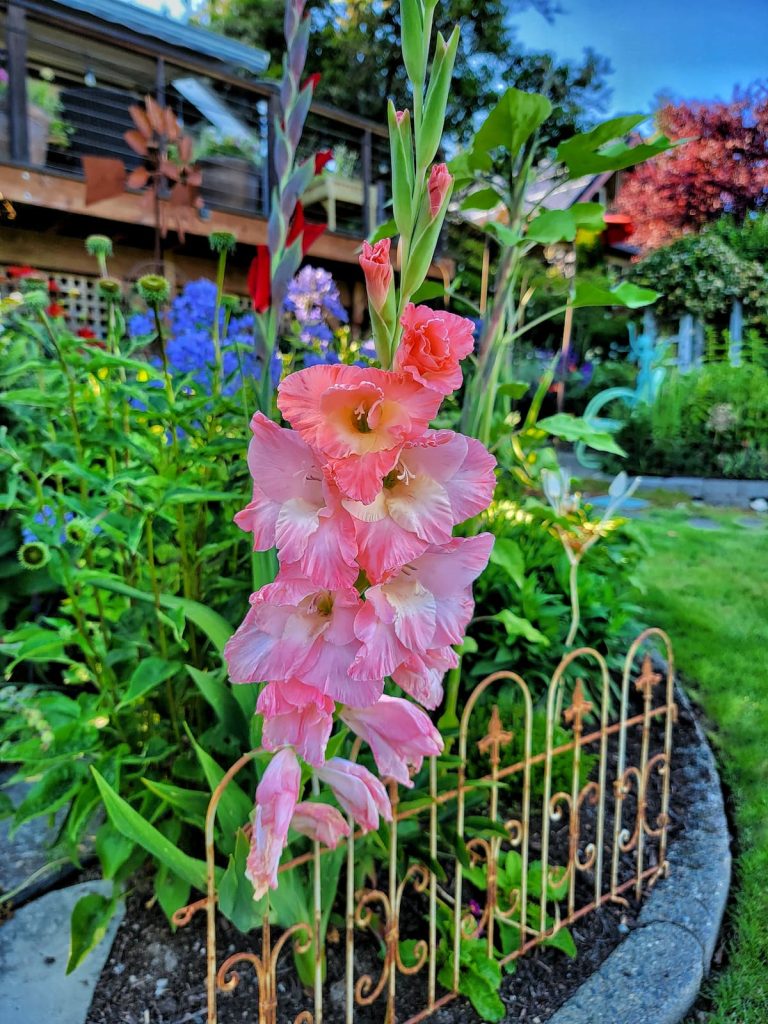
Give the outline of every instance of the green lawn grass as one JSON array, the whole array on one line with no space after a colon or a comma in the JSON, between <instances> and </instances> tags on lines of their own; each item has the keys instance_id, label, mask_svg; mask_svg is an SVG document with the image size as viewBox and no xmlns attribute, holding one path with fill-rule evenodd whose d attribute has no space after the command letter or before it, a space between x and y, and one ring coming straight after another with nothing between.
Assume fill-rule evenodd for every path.
<instances>
[{"instance_id":1,"label":"green lawn grass","mask_svg":"<svg viewBox=\"0 0 768 1024\"><path fill-rule=\"evenodd\" d=\"M726 1024L766 1024L768 1020L768 522L759 529L747 529L737 521L746 513L698 508L690 512L656 508L636 524L651 549L640 573L648 622L668 630L673 642L678 668L686 677L690 694L703 710L718 759L737 836L735 871L727 929L727 944L722 966L715 969L691 1020ZM706 531L686 525L689 514L710 516L722 525L718 531Z\"/></svg>"}]
</instances>

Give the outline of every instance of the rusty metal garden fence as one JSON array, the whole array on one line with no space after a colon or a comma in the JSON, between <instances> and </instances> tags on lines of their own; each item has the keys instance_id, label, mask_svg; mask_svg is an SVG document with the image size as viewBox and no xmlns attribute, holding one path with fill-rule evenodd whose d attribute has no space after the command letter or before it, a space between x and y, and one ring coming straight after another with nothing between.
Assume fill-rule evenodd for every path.
<instances>
[{"instance_id":1,"label":"rusty metal garden fence","mask_svg":"<svg viewBox=\"0 0 768 1024\"><path fill-rule=\"evenodd\" d=\"M389 786L394 815L388 830L386 886L355 888L359 836L350 820L343 891L343 1007L339 1007L339 985L330 1004L325 978L322 918L328 896L321 887L322 858L330 852L322 846L281 866L281 874L308 864L313 878L314 919L295 922L275 935L266 910L256 951L237 952L218 963L216 928L217 893L214 868L214 819L224 789L260 751L250 750L229 769L210 799L206 822L208 889L206 897L176 912L175 923L185 926L196 911L206 910L208 1024L217 1022L217 993L230 991L241 982L236 965L251 965L258 981L258 1006L253 1019L265 1024L291 1019L278 1013L277 963L288 942L307 952L314 944L314 991L293 1024L323 1024L325 1003L335 1019L352 1024L358 1008L381 1006L380 1021L416 1024L459 996L462 942L470 938L486 943L487 953L503 965L552 940L565 928L610 901L626 905L628 896L638 899L667 869L671 753L675 712L672 645L661 629L647 629L628 648L622 678L613 682L605 658L591 647L574 650L563 658L548 683L545 709L538 713L525 679L511 671L494 672L475 687L463 709L456 754L429 762L429 797L409 801L394 783ZM401 865L399 837L414 819L428 842L429 857ZM376 932L379 953L359 966L355 948ZM396 1012L399 986L408 981L410 1009L418 999L421 1009L409 1015ZM654 671L650 650L662 646L667 663L664 674ZM445 834L452 836L453 849L446 853ZM472 730L475 716L482 720L482 731ZM511 721L502 720L502 697Z\"/></svg>"}]
</instances>

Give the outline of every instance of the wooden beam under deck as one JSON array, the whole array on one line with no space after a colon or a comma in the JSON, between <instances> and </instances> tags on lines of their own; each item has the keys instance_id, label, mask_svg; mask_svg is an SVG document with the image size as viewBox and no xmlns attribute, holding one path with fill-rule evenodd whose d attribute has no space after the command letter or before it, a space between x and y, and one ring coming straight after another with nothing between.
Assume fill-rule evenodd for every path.
<instances>
[{"instance_id":1,"label":"wooden beam under deck","mask_svg":"<svg viewBox=\"0 0 768 1024\"><path fill-rule=\"evenodd\" d=\"M142 197L130 193L85 206L85 182L62 176L0 164L0 192L13 203L42 207L67 213L153 228L152 211L142 201ZM189 211L183 221L187 234L206 237L214 231L231 231L237 238L239 243L253 246L267 243L267 223L263 219L211 209L209 219L201 220L195 211ZM324 259L356 264L360 240L326 232L312 246L311 255ZM3 255L5 229L0 228L0 256Z\"/></svg>"}]
</instances>

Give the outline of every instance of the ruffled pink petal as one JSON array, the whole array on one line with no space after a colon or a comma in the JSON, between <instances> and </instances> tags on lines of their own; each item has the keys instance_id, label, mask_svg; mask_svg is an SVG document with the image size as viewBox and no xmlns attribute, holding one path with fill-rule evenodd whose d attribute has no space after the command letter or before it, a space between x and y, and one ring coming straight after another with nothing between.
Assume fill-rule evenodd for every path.
<instances>
[{"instance_id":1,"label":"ruffled pink petal","mask_svg":"<svg viewBox=\"0 0 768 1024\"><path fill-rule=\"evenodd\" d=\"M454 523L460 523L478 514L488 507L492 499L496 484L495 470L496 460L478 440L468 437L464 439L467 445L465 457L460 468L445 484L451 503Z\"/></svg>"},{"instance_id":2,"label":"ruffled pink petal","mask_svg":"<svg viewBox=\"0 0 768 1024\"><path fill-rule=\"evenodd\" d=\"M451 646L428 651L421 655L411 652L406 659L392 674L393 680L407 693L427 709L433 710L441 705L443 698L443 679L446 671L458 665L458 658Z\"/></svg>"},{"instance_id":3,"label":"ruffled pink petal","mask_svg":"<svg viewBox=\"0 0 768 1024\"><path fill-rule=\"evenodd\" d=\"M383 479L393 468L397 462L400 447L388 450L365 455L333 460L330 464L330 470L343 496L367 504L374 501L381 489Z\"/></svg>"}]
</instances>

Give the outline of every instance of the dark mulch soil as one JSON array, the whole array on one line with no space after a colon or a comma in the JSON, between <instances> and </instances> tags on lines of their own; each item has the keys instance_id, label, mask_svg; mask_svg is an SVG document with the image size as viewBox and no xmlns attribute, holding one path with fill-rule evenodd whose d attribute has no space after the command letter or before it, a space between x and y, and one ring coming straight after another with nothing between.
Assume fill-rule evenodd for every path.
<instances>
[{"instance_id":1,"label":"dark mulch soil","mask_svg":"<svg viewBox=\"0 0 768 1024\"><path fill-rule=\"evenodd\" d=\"M160 907L146 907L150 887L140 882L128 899L127 912L97 986L86 1024L202 1024L205 1020L205 914L199 912L186 927L171 934ZM518 960L515 973L504 978L500 995L508 1008L507 1021L522 1024L542 1024L588 978L634 926L639 909L628 890L629 907L609 903L578 920L570 929L579 952L574 960L556 949L539 947ZM258 994L253 971L244 963L239 986L231 993L218 995L218 1024L257 1021ZM290 1024L302 1009L311 1009L312 999L296 981L290 953L286 950L278 966L278 1022ZM328 946L328 979L325 989L325 1020L330 1024L341 1024L344 1019L344 942ZM425 969L413 979L398 975L397 1017L402 1022L425 1007ZM675 782L692 766L673 753L670 841L672 845L688 812L686 794L691 788ZM218 923L218 962L237 950L259 950L259 941L255 933L245 937L222 917ZM382 964L377 941L356 936L356 977L365 972L378 979ZM466 1001L458 998L429 1018L437 1024L472 1024L480 1020ZM401 918L405 933L417 936L424 927L422 897L413 895L408 905L404 896ZM673 740L678 751L688 751L698 746L692 721L682 709ZM568 832L566 819L551 831L551 864L562 864L567 860ZM383 998L372 1007L356 1009L355 1024L381 1024L384 1014ZM589 902L593 874L579 873L576 895L576 907ZM639 764L640 728L628 730L627 764ZM606 815L604 879L608 877L613 838L611 814ZM595 813L586 801L582 815L582 836L590 837ZM630 878L636 867L632 852L623 856L619 881ZM648 822L653 823L659 808L659 790L649 794ZM609 746L607 778L610 786L616 759L615 739ZM651 753L661 749L660 726L652 730ZM629 826L634 814L633 797L628 797L623 821ZM655 864L656 846L652 840L647 847L646 867ZM530 860L537 858L540 835L531 834Z\"/></svg>"}]
</instances>

